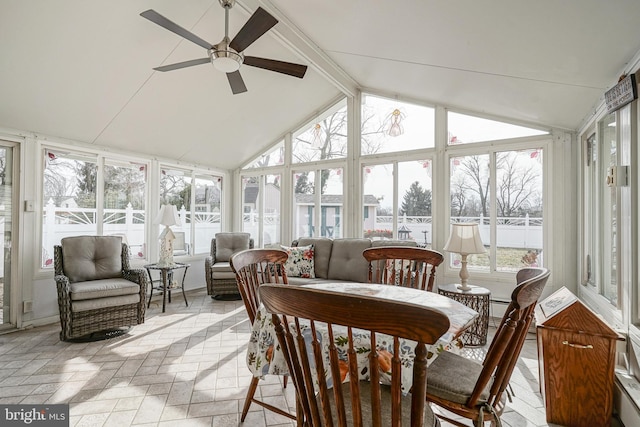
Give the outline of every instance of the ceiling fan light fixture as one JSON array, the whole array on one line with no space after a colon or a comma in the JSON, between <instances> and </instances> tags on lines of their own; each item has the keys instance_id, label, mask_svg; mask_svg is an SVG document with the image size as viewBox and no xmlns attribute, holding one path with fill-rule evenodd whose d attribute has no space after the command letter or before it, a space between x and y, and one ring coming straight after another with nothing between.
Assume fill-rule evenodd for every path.
<instances>
[{"instance_id":1,"label":"ceiling fan light fixture","mask_svg":"<svg viewBox=\"0 0 640 427\"><path fill-rule=\"evenodd\" d=\"M216 50L212 49L210 52L210 57L212 64L214 68L225 73L229 73L233 72L238 71L244 60L243 55L238 53L229 48L226 49L220 49Z\"/></svg>"}]
</instances>

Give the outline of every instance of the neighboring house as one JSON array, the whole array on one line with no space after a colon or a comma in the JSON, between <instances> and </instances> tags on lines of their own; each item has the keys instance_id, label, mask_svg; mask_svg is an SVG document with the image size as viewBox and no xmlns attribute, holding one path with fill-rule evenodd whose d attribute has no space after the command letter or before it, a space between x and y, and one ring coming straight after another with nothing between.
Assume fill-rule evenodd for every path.
<instances>
[{"instance_id":1,"label":"neighboring house","mask_svg":"<svg viewBox=\"0 0 640 427\"><path fill-rule=\"evenodd\" d=\"M219 209L221 198L221 191L220 186L212 185L195 186L195 210L201 212L219 211Z\"/></svg>"},{"instance_id":2,"label":"neighboring house","mask_svg":"<svg viewBox=\"0 0 640 427\"><path fill-rule=\"evenodd\" d=\"M315 194L295 194L294 220L296 224L297 237L318 235L324 237L329 237L333 238L342 237L341 220L344 203L344 195L321 195L321 228L320 233L314 233L314 214ZM364 195L364 229L373 228L375 221L376 210L378 206L378 201L376 197L372 195Z\"/></svg>"},{"instance_id":3,"label":"neighboring house","mask_svg":"<svg viewBox=\"0 0 640 427\"><path fill-rule=\"evenodd\" d=\"M264 209L263 211L268 214L279 213L280 211L280 188L272 183L270 183L265 185ZM258 212L258 203L259 187L256 185L250 185L245 187L243 201L243 213L251 213Z\"/></svg>"}]
</instances>

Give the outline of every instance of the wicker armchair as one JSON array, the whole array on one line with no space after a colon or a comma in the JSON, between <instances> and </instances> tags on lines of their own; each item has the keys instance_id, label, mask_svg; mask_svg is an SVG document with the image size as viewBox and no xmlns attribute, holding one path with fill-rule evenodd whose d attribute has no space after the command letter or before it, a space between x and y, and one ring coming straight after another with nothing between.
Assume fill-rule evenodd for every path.
<instances>
[{"instance_id":1,"label":"wicker armchair","mask_svg":"<svg viewBox=\"0 0 640 427\"><path fill-rule=\"evenodd\" d=\"M205 258L205 277L207 285L207 293L214 299L219 299L232 298L241 299L236 281L236 276L230 264L230 259L232 255L243 250L254 248L254 239L251 238L249 233L233 232L224 232L222 233L217 233L211 243L211 247L210 256Z\"/></svg>"},{"instance_id":2,"label":"wicker armchair","mask_svg":"<svg viewBox=\"0 0 640 427\"><path fill-rule=\"evenodd\" d=\"M57 287L59 310L61 326L60 339L64 341L84 337L91 334L144 323L146 290L148 281L146 272L142 269L132 270L129 265L129 249L119 236L77 236L62 239L61 244L54 247L55 280Z\"/></svg>"}]
</instances>

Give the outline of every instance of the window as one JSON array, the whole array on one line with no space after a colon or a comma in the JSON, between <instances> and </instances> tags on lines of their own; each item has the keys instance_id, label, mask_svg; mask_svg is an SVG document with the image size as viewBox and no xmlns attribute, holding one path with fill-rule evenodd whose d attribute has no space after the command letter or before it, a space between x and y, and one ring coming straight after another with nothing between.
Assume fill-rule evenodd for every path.
<instances>
[{"instance_id":1,"label":"window","mask_svg":"<svg viewBox=\"0 0 640 427\"><path fill-rule=\"evenodd\" d=\"M146 259L145 230L146 178L146 165L106 160L103 175L104 186L103 215L103 235L119 235L123 237L123 241L129 245L131 258Z\"/></svg>"},{"instance_id":2,"label":"window","mask_svg":"<svg viewBox=\"0 0 640 427\"><path fill-rule=\"evenodd\" d=\"M270 150L266 152L243 168L244 169L261 168L266 167L284 165L284 141L280 141L275 147Z\"/></svg>"},{"instance_id":3,"label":"window","mask_svg":"<svg viewBox=\"0 0 640 427\"><path fill-rule=\"evenodd\" d=\"M585 156L583 205L584 235L583 283L589 285L615 309L622 306L620 296L624 283L630 282L630 273L635 261L631 261L631 190L626 180L626 168L631 162L630 107L625 107L618 111L607 115L598 122L594 133L588 134L583 140Z\"/></svg>"},{"instance_id":4,"label":"window","mask_svg":"<svg viewBox=\"0 0 640 427\"><path fill-rule=\"evenodd\" d=\"M42 244L41 267L46 268L53 268L53 249L55 245L59 245L62 238L70 236L87 234L95 236L98 232L98 221L96 208L98 169L96 156L65 152L46 149L44 153L45 159L45 165L43 185L43 204L44 208L42 226Z\"/></svg>"},{"instance_id":5,"label":"window","mask_svg":"<svg viewBox=\"0 0 640 427\"><path fill-rule=\"evenodd\" d=\"M199 254L208 253L210 249L210 243L215 234L221 230L221 223L222 177L202 174L188 170L164 167L161 170L160 189L160 204L171 204L176 206L180 217L180 224L172 227L173 233L184 233L176 240L186 242L183 248L175 248L174 255ZM157 233L161 232L161 226L159 226Z\"/></svg>"},{"instance_id":6,"label":"window","mask_svg":"<svg viewBox=\"0 0 640 427\"><path fill-rule=\"evenodd\" d=\"M333 238L343 237L342 219L344 214L343 185L343 168L338 168L294 172L293 180L294 190L293 217L293 237L306 237L317 236ZM318 175L321 179L319 186L317 180Z\"/></svg>"},{"instance_id":7,"label":"window","mask_svg":"<svg viewBox=\"0 0 640 427\"><path fill-rule=\"evenodd\" d=\"M129 246L131 259L146 259L145 229L146 199L146 164L99 157L95 155L51 149L45 149L45 167L43 177L43 199L42 246L41 267L48 268L53 266L53 246L59 244L62 238L77 235L119 235ZM104 164L103 168L98 167L100 163ZM98 192L99 182L102 191Z\"/></svg>"},{"instance_id":8,"label":"window","mask_svg":"<svg viewBox=\"0 0 640 427\"><path fill-rule=\"evenodd\" d=\"M259 176L243 177L242 182L243 217L243 231L250 233L255 242L257 247L266 247L280 243L281 211L281 174L268 174Z\"/></svg>"},{"instance_id":9,"label":"window","mask_svg":"<svg viewBox=\"0 0 640 427\"><path fill-rule=\"evenodd\" d=\"M469 255L467 267L490 272L515 272L522 267L531 266L542 266L543 250L543 192L542 147L522 150L504 151L494 151L488 154L474 154L450 157L450 218L452 222L478 222L483 244L491 250L484 254ZM460 264L460 256L453 253L450 257L450 266L458 268ZM495 170L495 182L491 176L491 170Z\"/></svg>"},{"instance_id":10,"label":"window","mask_svg":"<svg viewBox=\"0 0 640 427\"><path fill-rule=\"evenodd\" d=\"M363 200L365 212L363 226L363 236L376 240L387 239L413 240L425 247L431 247L432 231L432 187L431 170L432 160L424 160L406 161L375 165L364 165L362 170L363 176Z\"/></svg>"},{"instance_id":11,"label":"window","mask_svg":"<svg viewBox=\"0 0 640 427\"><path fill-rule=\"evenodd\" d=\"M345 158L347 153L347 111L346 100L342 100L326 111L315 120L295 132L293 136L292 159L293 163L302 163L321 160Z\"/></svg>"},{"instance_id":12,"label":"window","mask_svg":"<svg viewBox=\"0 0 640 427\"><path fill-rule=\"evenodd\" d=\"M520 126L488 119L481 118L449 111L447 114L448 138L448 144L451 145L472 143L485 141L509 139L528 136L545 135L549 133L546 131Z\"/></svg>"},{"instance_id":13,"label":"window","mask_svg":"<svg viewBox=\"0 0 640 427\"><path fill-rule=\"evenodd\" d=\"M194 204L191 214L193 218L194 236L194 254L210 253L211 241L217 233L221 231L221 215L222 179L218 177L202 175L196 175L195 180L195 185Z\"/></svg>"},{"instance_id":14,"label":"window","mask_svg":"<svg viewBox=\"0 0 640 427\"><path fill-rule=\"evenodd\" d=\"M363 94L362 98L361 121L361 154L366 155L413 150L434 147L435 135L435 110L431 108L394 100Z\"/></svg>"}]
</instances>

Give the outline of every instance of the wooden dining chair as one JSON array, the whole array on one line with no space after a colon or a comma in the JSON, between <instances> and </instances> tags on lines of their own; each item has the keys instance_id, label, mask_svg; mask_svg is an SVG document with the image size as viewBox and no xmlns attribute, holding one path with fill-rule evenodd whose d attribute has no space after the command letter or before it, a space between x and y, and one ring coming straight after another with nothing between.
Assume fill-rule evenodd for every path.
<instances>
[{"instance_id":1,"label":"wooden dining chair","mask_svg":"<svg viewBox=\"0 0 640 427\"><path fill-rule=\"evenodd\" d=\"M433 289L436 269L444 260L443 255L439 252L423 248L403 246L381 246L369 248L363 251L363 256L369 263L369 282L374 283L395 285L430 291Z\"/></svg>"},{"instance_id":2,"label":"wooden dining chair","mask_svg":"<svg viewBox=\"0 0 640 427\"><path fill-rule=\"evenodd\" d=\"M534 309L551 272L544 268L523 268L516 275L517 285L511 294L511 301L489 347L482 364L459 355L443 351L430 366L430 373L427 391L427 400L453 413L471 420L475 426L483 426L485 421L489 421L494 425L500 425L500 418L505 406L505 391L517 361L534 315ZM466 425L442 415L440 417L458 426Z\"/></svg>"},{"instance_id":3,"label":"wooden dining chair","mask_svg":"<svg viewBox=\"0 0 640 427\"><path fill-rule=\"evenodd\" d=\"M277 249L250 249L231 255L230 264L235 274L239 292L243 301L251 324L255 321L260 304L260 297L258 288L265 283L277 283L284 284L288 283L284 264L288 258L287 252ZM251 380L241 415L241 421L245 420L251 403L255 403L267 409L292 419L296 419L295 415L265 402L258 400L254 396L261 378L254 376ZM284 376L284 388L287 384L287 376Z\"/></svg>"},{"instance_id":4,"label":"wooden dining chair","mask_svg":"<svg viewBox=\"0 0 640 427\"><path fill-rule=\"evenodd\" d=\"M427 344L432 344L450 328L449 318L440 311L420 305L365 295L317 289L309 286L288 286L265 284L259 290L264 307L271 313L279 343L296 389L298 426L438 426L439 422L426 401L427 369ZM409 393L402 393L401 371L411 368L413 381ZM358 366L357 357L369 346L368 366ZM415 347L400 344L401 338L415 341ZM390 385L381 385L381 379L390 375ZM378 335L376 333L386 334L386 338ZM326 332L328 339L321 339Z\"/></svg>"}]
</instances>

